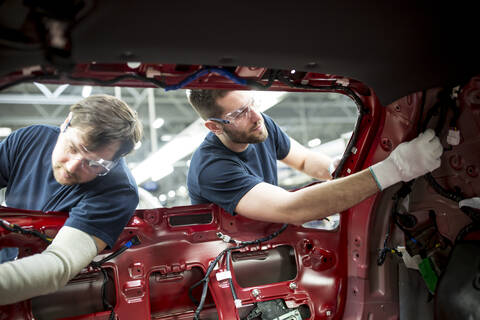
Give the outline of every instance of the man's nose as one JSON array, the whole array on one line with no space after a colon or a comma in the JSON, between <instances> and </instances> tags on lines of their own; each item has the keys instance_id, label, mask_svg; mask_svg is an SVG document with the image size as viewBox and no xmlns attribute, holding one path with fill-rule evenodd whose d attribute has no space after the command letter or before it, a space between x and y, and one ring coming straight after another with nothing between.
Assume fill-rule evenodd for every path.
<instances>
[{"instance_id":1,"label":"man's nose","mask_svg":"<svg viewBox=\"0 0 480 320\"><path fill-rule=\"evenodd\" d=\"M70 172L75 172L82 169L83 165L83 161L82 159L78 159L70 158L66 163L65 165L66 169Z\"/></svg>"},{"instance_id":2,"label":"man's nose","mask_svg":"<svg viewBox=\"0 0 480 320\"><path fill-rule=\"evenodd\" d=\"M252 122L256 122L260 120L261 118L261 114L254 109L253 108L249 108L248 113L249 116L252 121Z\"/></svg>"}]
</instances>

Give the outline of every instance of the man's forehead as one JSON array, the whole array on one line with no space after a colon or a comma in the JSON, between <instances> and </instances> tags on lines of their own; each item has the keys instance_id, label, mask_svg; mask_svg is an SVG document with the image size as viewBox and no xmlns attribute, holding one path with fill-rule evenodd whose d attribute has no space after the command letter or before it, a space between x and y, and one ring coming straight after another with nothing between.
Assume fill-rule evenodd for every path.
<instances>
[{"instance_id":1,"label":"man's forehead","mask_svg":"<svg viewBox=\"0 0 480 320\"><path fill-rule=\"evenodd\" d=\"M76 148L86 155L94 159L102 158L108 160L112 160L116 153L120 147L120 142L111 143L105 146L100 147L98 150L93 150L89 149L88 143L88 139L86 138L86 134L85 130L81 130L75 127L70 126L68 130L66 130L67 136L71 143L73 143Z\"/></svg>"},{"instance_id":2,"label":"man's forehead","mask_svg":"<svg viewBox=\"0 0 480 320\"><path fill-rule=\"evenodd\" d=\"M217 100L217 103L227 112L233 111L240 108L244 107L250 103L253 99L253 97L251 93L247 91L231 91L224 97Z\"/></svg>"}]
</instances>

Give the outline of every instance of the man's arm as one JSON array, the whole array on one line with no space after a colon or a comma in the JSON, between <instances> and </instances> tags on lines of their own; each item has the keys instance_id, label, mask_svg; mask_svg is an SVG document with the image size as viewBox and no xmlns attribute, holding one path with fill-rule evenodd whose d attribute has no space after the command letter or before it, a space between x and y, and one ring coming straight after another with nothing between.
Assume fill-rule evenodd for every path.
<instances>
[{"instance_id":1,"label":"man's arm","mask_svg":"<svg viewBox=\"0 0 480 320\"><path fill-rule=\"evenodd\" d=\"M310 150L303 146L294 139L290 138L290 148L289 152L285 158L280 161L293 168L302 172L303 172L312 177L321 180L327 180L331 179L329 169L332 159L324 154Z\"/></svg>"},{"instance_id":2,"label":"man's arm","mask_svg":"<svg viewBox=\"0 0 480 320\"><path fill-rule=\"evenodd\" d=\"M249 218L264 221L299 224L309 221L326 217L334 213L343 211L357 204L375 193L401 181L409 181L428 172L440 167L440 157L443 151L442 146L432 130L427 130L412 141L400 144L386 159L366 169L352 175L312 186L293 192L289 192L279 187L264 183L260 183L248 191L238 203L235 212Z\"/></svg>"},{"instance_id":3,"label":"man's arm","mask_svg":"<svg viewBox=\"0 0 480 320\"><path fill-rule=\"evenodd\" d=\"M64 225L59 231L57 235L47 249L41 253L13 261L0 264L0 305L5 305L28 299L36 296L51 293L61 288L72 278L76 275L93 260L99 251L103 250L105 244L101 239L96 239L84 232ZM97 248L96 243L102 246L103 242L103 248Z\"/></svg>"},{"instance_id":4,"label":"man's arm","mask_svg":"<svg viewBox=\"0 0 480 320\"><path fill-rule=\"evenodd\" d=\"M368 197L376 193L379 189L369 170L364 170L346 177L326 182L301 189L295 192L289 192L279 187L266 183L261 183L257 185L244 195L237 205L236 210L237 213L246 217L257 220L272 222L295 224L299 225L305 222L326 217L334 213L343 211L353 206Z\"/></svg>"}]
</instances>

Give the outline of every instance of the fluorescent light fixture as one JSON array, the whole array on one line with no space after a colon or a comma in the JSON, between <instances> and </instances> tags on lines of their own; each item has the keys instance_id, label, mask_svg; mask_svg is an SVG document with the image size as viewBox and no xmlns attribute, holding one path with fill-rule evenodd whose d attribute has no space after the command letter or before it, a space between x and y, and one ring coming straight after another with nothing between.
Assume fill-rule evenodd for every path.
<instances>
[{"instance_id":1,"label":"fluorescent light fixture","mask_svg":"<svg viewBox=\"0 0 480 320\"><path fill-rule=\"evenodd\" d=\"M319 138L315 138L311 140L307 143L310 148L312 148L320 145L321 144L321 140Z\"/></svg>"},{"instance_id":2,"label":"fluorescent light fixture","mask_svg":"<svg viewBox=\"0 0 480 320\"><path fill-rule=\"evenodd\" d=\"M173 136L172 138L172 135L165 134L167 135L162 135L161 138L161 140L167 142L171 140L172 140Z\"/></svg>"},{"instance_id":3,"label":"fluorescent light fixture","mask_svg":"<svg viewBox=\"0 0 480 320\"><path fill-rule=\"evenodd\" d=\"M5 137L9 135L12 131L12 129L7 127L0 127L0 137Z\"/></svg>"},{"instance_id":4,"label":"fluorescent light fixture","mask_svg":"<svg viewBox=\"0 0 480 320\"><path fill-rule=\"evenodd\" d=\"M156 129L158 129L164 125L165 121L163 118L157 118L157 119L153 121L152 126Z\"/></svg>"},{"instance_id":5,"label":"fluorescent light fixture","mask_svg":"<svg viewBox=\"0 0 480 320\"><path fill-rule=\"evenodd\" d=\"M127 66L132 69L134 69L138 68L141 64L141 62L127 62Z\"/></svg>"},{"instance_id":6,"label":"fluorescent light fixture","mask_svg":"<svg viewBox=\"0 0 480 320\"><path fill-rule=\"evenodd\" d=\"M90 96L90 95L92 91L92 86L85 85L87 86L83 86L82 93L82 97L86 98L86 97Z\"/></svg>"}]
</instances>

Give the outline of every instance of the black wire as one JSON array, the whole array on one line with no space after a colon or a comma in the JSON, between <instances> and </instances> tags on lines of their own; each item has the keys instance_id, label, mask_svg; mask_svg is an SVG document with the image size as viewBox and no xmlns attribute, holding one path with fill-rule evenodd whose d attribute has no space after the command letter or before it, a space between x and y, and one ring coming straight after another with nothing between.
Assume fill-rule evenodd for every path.
<instances>
[{"instance_id":1,"label":"black wire","mask_svg":"<svg viewBox=\"0 0 480 320\"><path fill-rule=\"evenodd\" d=\"M15 224L11 224L6 221L2 219L0 219L0 223L2 227L9 231L14 233L18 233L28 235L32 235L37 237L41 239L45 242L49 244L52 242L52 239L48 237L44 234L37 230L36 229L28 230Z\"/></svg>"},{"instance_id":2,"label":"black wire","mask_svg":"<svg viewBox=\"0 0 480 320\"><path fill-rule=\"evenodd\" d=\"M453 201L458 202L464 199L464 197L462 196L449 191L442 187L434 178L431 173L426 173L425 177L430 186L439 194L444 197Z\"/></svg>"},{"instance_id":3,"label":"black wire","mask_svg":"<svg viewBox=\"0 0 480 320\"><path fill-rule=\"evenodd\" d=\"M422 118L426 103L426 90L422 91L422 99L421 106L419 114L419 116L417 124L417 128L422 128ZM422 129L421 132L422 132L426 129Z\"/></svg>"},{"instance_id":4,"label":"black wire","mask_svg":"<svg viewBox=\"0 0 480 320\"><path fill-rule=\"evenodd\" d=\"M306 84L298 84L293 82L288 78L284 75L279 72L277 74L277 79L281 82L291 87L297 88L317 90L323 90L327 91L334 90L344 92L348 96L354 100L359 111L359 115L354 128L352 136L345 150L344 154L339 163L336 170L334 171L333 178L336 179L339 175L342 170L345 163L347 159L353 152L353 148L356 144L358 139L359 133L359 128L363 118L366 114L370 113L370 109L366 108L361 100L351 88L339 85L314 86Z\"/></svg>"},{"instance_id":5,"label":"black wire","mask_svg":"<svg viewBox=\"0 0 480 320\"><path fill-rule=\"evenodd\" d=\"M457 235L456 240L455 238L455 243L457 243L462 240L463 240L466 235L471 232L480 230L480 224L476 223L470 223L462 228Z\"/></svg>"},{"instance_id":6,"label":"black wire","mask_svg":"<svg viewBox=\"0 0 480 320\"><path fill-rule=\"evenodd\" d=\"M232 276L230 276L228 280L232 295L232 296L235 302L238 298L235 288L233 284ZM227 259L226 263L227 271L231 272L230 271L231 261L231 251L229 251L227 252L226 261Z\"/></svg>"},{"instance_id":7,"label":"black wire","mask_svg":"<svg viewBox=\"0 0 480 320\"><path fill-rule=\"evenodd\" d=\"M106 262L116 257L128 249L133 245L136 245L140 243L139 238L135 235L124 245L106 257L98 261L93 261L89 264L93 267L97 267L97 268L104 264Z\"/></svg>"},{"instance_id":8,"label":"black wire","mask_svg":"<svg viewBox=\"0 0 480 320\"><path fill-rule=\"evenodd\" d=\"M114 311L114 307L110 304L106 296L106 286L108 282L109 278L107 271L103 268L99 269L102 271L104 277L101 289L102 300L104 308L104 309L112 311L111 312L109 316L109 320L113 320L117 317Z\"/></svg>"},{"instance_id":9,"label":"black wire","mask_svg":"<svg viewBox=\"0 0 480 320\"><path fill-rule=\"evenodd\" d=\"M459 116L459 111L454 102L448 94L448 90L443 90L438 94L439 100L432 108L428 110L425 120L422 126L422 133L426 129L434 114L439 112L439 119L436 124L435 131L436 135L438 136L445 122L449 106L453 109L454 115L450 123L457 120ZM425 175L425 178L429 185L439 194L444 197L453 201L458 202L464 199L462 195L458 193L454 193L446 189L438 183L430 172Z\"/></svg>"},{"instance_id":10,"label":"black wire","mask_svg":"<svg viewBox=\"0 0 480 320\"><path fill-rule=\"evenodd\" d=\"M460 208L463 213L464 213L476 224L480 224L480 213L479 211L472 208L465 206L463 206Z\"/></svg>"},{"instance_id":11,"label":"black wire","mask_svg":"<svg viewBox=\"0 0 480 320\"><path fill-rule=\"evenodd\" d=\"M194 297L193 296L191 290L203 282L203 288L201 298L196 310L194 314L194 320L199 320L200 313L203 308L206 298L208 291L208 284L210 280L210 275L220 259L227 253L233 250L240 249L252 244L257 244L268 241L279 235L281 233L288 227L288 224L283 224L281 228L277 231L263 238L251 241L245 241L241 242L237 241L238 245L233 247L226 248L220 253L208 267L204 277L199 281L190 287L189 292L190 299Z\"/></svg>"},{"instance_id":12,"label":"black wire","mask_svg":"<svg viewBox=\"0 0 480 320\"><path fill-rule=\"evenodd\" d=\"M392 226L395 224L398 225L403 232L409 232L399 224L397 220L398 210L398 206L401 200L405 198L411 191L411 182L403 183L401 188L393 195L392 200L395 200L391 210L391 218L387 230L383 244L383 248L379 250L377 261L377 265L380 266L385 262L387 252L394 253L401 257L402 257L402 253L397 250L393 248L388 247L388 242L390 238Z\"/></svg>"},{"instance_id":13,"label":"black wire","mask_svg":"<svg viewBox=\"0 0 480 320\"><path fill-rule=\"evenodd\" d=\"M25 82L37 81L38 82L44 80L56 80L60 79L60 75L48 74L41 74L43 75L38 75L30 76L19 79L16 80L0 86L0 91L16 85Z\"/></svg>"},{"instance_id":14,"label":"black wire","mask_svg":"<svg viewBox=\"0 0 480 320\"><path fill-rule=\"evenodd\" d=\"M254 80L248 79L246 80L246 84L250 87L254 89L263 90L265 90L271 87L277 77L277 75L279 71L274 69L268 69L266 73L266 77L269 79L265 85L260 82Z\"/></svg>"}]
</instances>

